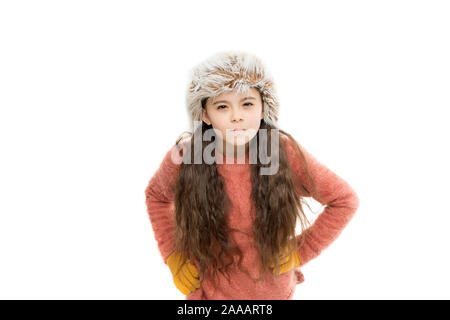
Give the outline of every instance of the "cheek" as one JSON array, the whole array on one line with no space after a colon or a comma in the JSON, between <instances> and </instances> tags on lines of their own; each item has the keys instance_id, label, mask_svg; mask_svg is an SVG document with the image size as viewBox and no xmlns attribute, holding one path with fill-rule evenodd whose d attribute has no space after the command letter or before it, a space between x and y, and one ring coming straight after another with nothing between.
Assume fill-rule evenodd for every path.
<instances>
[{"instance_id":1,"label":"cheek","mask_svg":"<svg viewBox=\"0 0 450 320\"><path fill-rule=\"evenodd\" d=\"M219 125L218 125L214 127L213 128L215 132L218 137L218 138L225 139L226 133L226 129L227 131L226 127Z\"/></svg>"},{"instance_id":2,"label":"cheek","mask_svg":"<svg viewBox=\"0 0 450 320\"><path fill-rule=\"evenodd\" d=\"M213 128L216 133L218 130L221 134L222 132L225 133L226 131L226 127L224 123L224 121L222 121L216 117L217 118L211 119L211 123Z\"/></svg>"},{"instance_id":3,"label":"cheek","mask_svg":"<svg viewBox=\"0 0 450 320\"><path fill-rule=\"evenodd\" d=\"M260 128L261 120L261 113L259 112L255 114L254 114L251 119L252 119L250 124L253 129L258 130Z\"/></svg>"}]
</instances>

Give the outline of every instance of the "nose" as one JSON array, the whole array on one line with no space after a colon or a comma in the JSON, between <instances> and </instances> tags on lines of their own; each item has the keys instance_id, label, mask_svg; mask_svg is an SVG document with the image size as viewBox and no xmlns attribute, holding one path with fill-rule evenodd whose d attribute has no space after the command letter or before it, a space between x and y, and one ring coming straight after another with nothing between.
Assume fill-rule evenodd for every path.
<instances>
[{"instance_id":1,"label":"nose","mask_svg":"<svg viewBox=\"0 0 450 320\"><path fill-rule=\"evenodd\" d=\"M231 120L234 122L242 120L242 116L240 108L232 108L232 113L231 118L232 116Z\"/></svg>"}]
</instances>

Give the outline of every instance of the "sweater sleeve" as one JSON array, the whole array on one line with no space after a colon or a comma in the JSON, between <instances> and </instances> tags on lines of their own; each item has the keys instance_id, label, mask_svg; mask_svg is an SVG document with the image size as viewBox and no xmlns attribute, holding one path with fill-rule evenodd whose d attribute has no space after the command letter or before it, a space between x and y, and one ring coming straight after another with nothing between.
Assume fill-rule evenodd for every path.
<instances>
[{"instance_id":1,"label":"sweater sleeve","mask_svg":"<svg viewBox=\"0 0 450 320\"><path fill-rule=\"evenodd\" d=\"M176 144L165 155L161 164L150 180L145 190L147 211L159 250L164 261L167 265L167 258L174 250L174 239L175 221L173 201L174 199L174 188L181 164L181 158L178 154Z\"/></svg>"},{"instance_id":2,"label":"sweater sleeve","mask_svg":"<svg viewBox=\"0 0 450 320\"><path fill-rule=\"evenodd\" d=\"M326 206L324 209L307 230L305 242L299 250L302 266L320 254L325 249L336 239L353 216L359 206L359 199L357 195L350 185L343 179L320 162L300 145L302 151L307 162L307 166L315 183L318 197L312 193L312 185L308 178L302 158L294 148L291 141L284 140L289 163L293 172L294 178L301 182L304 187L312 196L317 201ZM297 240L299 244L301 235L297 235Z\"/></svg>"}]
</instances>

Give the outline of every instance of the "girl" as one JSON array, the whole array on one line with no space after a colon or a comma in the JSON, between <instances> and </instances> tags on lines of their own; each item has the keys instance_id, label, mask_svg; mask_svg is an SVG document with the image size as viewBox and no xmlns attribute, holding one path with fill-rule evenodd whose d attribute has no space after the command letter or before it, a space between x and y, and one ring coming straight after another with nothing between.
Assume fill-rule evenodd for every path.
<instances>
[{"instance_id":1,"label":"girl","mask_svg":"<svg viewBox=\"0 0 450 320\"><path fill-rule=\"evenodd\" d=\"M303 281L303 275L299 268L317 256L334 241L355 213L359 205L359 199L350 185L307 152L292 136L277 127L279 105L273 82L265 67L257 57L241 51L230 51L216 54L193 69L187 92L187 107L193 123L192 132L184 140L182 135L168 152L145 190L147 210L161 255L172 273L174 284L189 299L292 299L296 285ZM326 207L311 226L305 215L303 207L305 197L312 197ZM296 236L296 221L300 222L302 233Z\"/></svg>"}]
</instances>

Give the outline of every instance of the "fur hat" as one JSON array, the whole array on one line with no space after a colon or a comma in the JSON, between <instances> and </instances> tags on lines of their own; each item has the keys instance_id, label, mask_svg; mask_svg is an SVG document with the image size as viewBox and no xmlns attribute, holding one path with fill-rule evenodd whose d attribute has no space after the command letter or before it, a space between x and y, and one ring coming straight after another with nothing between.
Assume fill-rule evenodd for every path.
<instances>
[{"instance_id":1,"label":"fur hat","mask_svg":"<svg viewBox=\"0 0 450 320\"><path fill-rule=\"evenodd\" d=\"M239 93L245 92L252 87L256 88L260 93L263 101L264 121L272 126L277 127L279 107L279 102L271 75L258 57L247 52L233 50L235 51L225 51L217 53L196 66L190 71L188 88L186 96L186 102L189 115L191 119L191 129L194 129L194 121L202 121L202 99L207 98L214 97L229 91L235 90Z\"/></svg>"}]
</instances>

